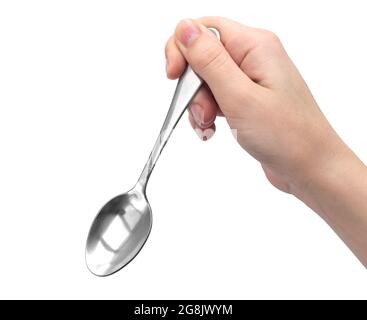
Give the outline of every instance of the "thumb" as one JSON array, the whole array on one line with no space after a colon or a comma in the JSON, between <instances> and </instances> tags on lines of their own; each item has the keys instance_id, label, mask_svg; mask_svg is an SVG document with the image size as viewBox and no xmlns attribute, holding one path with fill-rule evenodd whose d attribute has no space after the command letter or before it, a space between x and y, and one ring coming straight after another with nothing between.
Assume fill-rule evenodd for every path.
<instances>
[{"instance_id":1,"label":"thumb","mask_svg":"<svg viewBox=\"0 0 367 320\"><path fill-rule=\"evenodd\" d=\"M175 41L177 46L193 69L208 85L221 107L225 106L233 105L233 101L228 101L228 99L236 99L240 92L248 92L245 87L254 84L234 61L216 36L204 26L194 21L186 19L180 22L177 27L175 33ZM227 110L222 110L225 114Z\"/></svg>"}]
</instances>

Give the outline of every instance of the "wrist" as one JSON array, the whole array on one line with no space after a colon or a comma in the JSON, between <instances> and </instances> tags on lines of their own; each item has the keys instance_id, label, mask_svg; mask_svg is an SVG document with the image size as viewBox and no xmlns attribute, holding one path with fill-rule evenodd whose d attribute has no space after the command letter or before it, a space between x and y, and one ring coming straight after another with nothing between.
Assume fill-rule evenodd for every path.
<instances>
[{"instance_id":1,"label":"wrist","mask_svg":"<svg viewBox=\"0 0 367 320\"><path fill-rule=\"evenodd\" d=\"M350 149L345 146L344 150L339 152L325 165L320 166L316 174L311 174L307 184L301 186L295 185L292 193L312 209L319 214L339 236L355 254L365 266L367 269L367 216L366 212L367 204L367 168Z\"/></svg>"},{"instance_id":2,"label":"wrist","mask_svg":"<svg viewBox=\"0 0 367 320\"><path fill-rule=\"evenodd\" d=\"M317 153L312 159L308 159L307 164L302 173L290 186L291 193L310 207L321 216L326 219L330 212L331 202L337 197L348 197L354 186L358 187L358 182L363 176L367 176L367 171L366 167L363 163L343 141L335 134L335 139L328 142L322 152Z\"/></svg>"}]
</instances>

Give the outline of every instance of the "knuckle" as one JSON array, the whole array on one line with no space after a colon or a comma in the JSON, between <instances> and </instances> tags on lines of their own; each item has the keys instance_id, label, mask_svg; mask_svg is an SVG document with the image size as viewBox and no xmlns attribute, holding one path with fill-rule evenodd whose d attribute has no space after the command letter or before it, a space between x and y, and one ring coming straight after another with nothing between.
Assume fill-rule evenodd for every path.
<instances>
[{"instance_id":1,"label":"knuckle","mask_svg":"<svg viewBox=\"0 0 367 320\"><path fill-rule=\"evenodd\" d=\"M262 40L267 43L273 45L279 45L281 42L279 38L274 32L267 30L262 30Z\"/></svg>"}]
</instances>

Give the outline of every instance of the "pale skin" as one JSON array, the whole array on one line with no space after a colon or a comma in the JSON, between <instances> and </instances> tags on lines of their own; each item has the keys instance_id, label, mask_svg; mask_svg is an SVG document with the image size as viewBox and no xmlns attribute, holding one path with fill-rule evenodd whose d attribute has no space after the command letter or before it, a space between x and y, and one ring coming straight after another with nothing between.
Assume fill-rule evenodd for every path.
<instances>
[{"instance_id":1,"label":"pale skin","mask_svg":"<svg viewBox=\"0 0 367 320\"><path fill-rule=\"evenodd\" d=\"M230 128L237 131L237 143L260 163L270 183L282 191L292 194L302 201L323 218L333 229L363 264L367 268L367 169L364 164L339 137L321 111L302 77L286 52L277 36L269 31L249 27L225 18L215 17L206 17L194 20L183 20L178 24L174 33L166 44L167 76L171 79L176 79L182 74L187 62L191 65L195 72L205 81L205 85L196 96L189 107L189 121L202 140L210 139L215 131L215 118L219 115L225 117ZM215 27L220 33L220 41L205 27Z\"/></svg>"}]
</instances>

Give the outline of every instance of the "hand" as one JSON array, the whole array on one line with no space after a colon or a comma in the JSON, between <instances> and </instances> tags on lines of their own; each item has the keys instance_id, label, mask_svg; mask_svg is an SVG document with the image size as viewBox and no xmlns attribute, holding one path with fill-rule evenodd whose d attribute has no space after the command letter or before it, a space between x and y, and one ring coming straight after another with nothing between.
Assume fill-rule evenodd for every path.
<instances>
[{"instance_id":1,"label":"hand","mask_svg":"<svg viewBox=\"0 0 367 320\"><path fill-rule=\"evenodd\" d=\"M349 151L336 134L323 115L304 81L285 51L278 37L269 31L251 28L227 19L214 17L207 17L196 20L184 20L178 24L174 34L168 41L166 46L167 74L169 78L174 79L180 76L184 69L187 61L207 85L197 95L189 108L190 123L204 141L214 134L215 128L214 121L217 115L224 115L231 129L236 131L238 142L242 147L261 163L267 177L272 184L283 191L292 192L293 185L303 184L315 171L322 168L333 157ZM214 27L220 32L221 42L209 31L206 27Z\"/></svg>"},{"instance_id":2,"label":"hand","mask_svg":"<svg viewBox=\"0 0 367 320\"><path fill-rule=\"evenodd\" d=\"M217 115L224 115L231 129L236 131L237 141L244 149L260 162L269 181L280 190L291 193L300 199L320 215L336 232L345 242L366 267L367 265L367 168L339 137L325 118L304 81L285 51L278 37L269 31L251 28L226 19L214 17L207 17L195 20L185 20L179 23L174 34L166 44L167 74L169 78L174 79L180 76L184 69L187 61L206 84L199 92L189 108L190 123L203 140L209 139L215 132L214 122ZM221 42L206 28L212 26L220 32Z\"/></svg>"}]
</instances>

